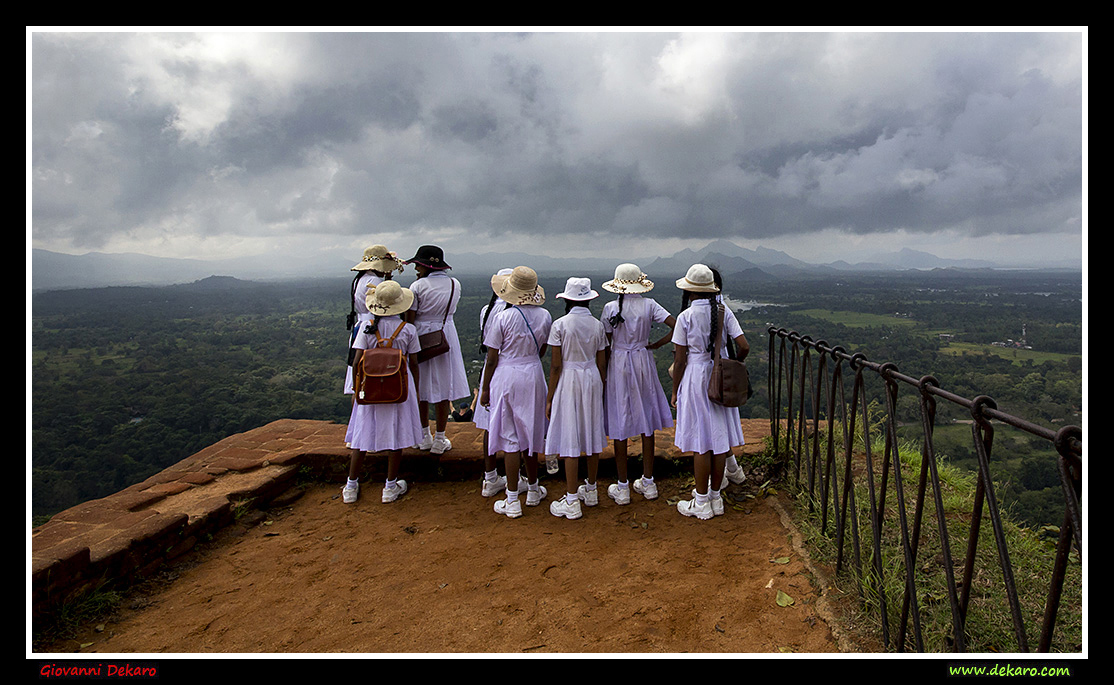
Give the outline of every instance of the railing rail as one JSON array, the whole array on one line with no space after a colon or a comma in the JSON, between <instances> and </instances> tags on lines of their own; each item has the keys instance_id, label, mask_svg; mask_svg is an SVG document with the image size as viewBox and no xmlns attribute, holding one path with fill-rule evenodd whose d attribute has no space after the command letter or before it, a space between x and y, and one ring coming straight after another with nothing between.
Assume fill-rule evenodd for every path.
<instances>
[{"instance_id":1,"label":"railing rail","mask_svg":"<svg viewBox=\"0 0 1114 685\"><path fill-rule=\"evenodd\" d=\"M1031 651L990 466L996 421L1047 441L1056 454L1065 510L1045 598L1037 651L1050 650L1072 547L1082 560L1081 486L1082 480L1082 428L1072 425L1053 431L1003 412L989 396L965 398L944 390L933 376L915 378L901 373L893 363L878 363L783 328L770 327L768 373L771 430L776 458L786 465L788 476L805 496L810 512L818 516L821 533L835 538L837 574L847 572L846 539L850 533L852 562L860 599L875 597L885 646L903 652L909 644L918 651L925 651L918 593L918 554L927 509L931 499L951 615L951 649L966 652L969 638L965 632L984 510L989 515L1001 578L1004 584L1018 652ZM933 439L938 399L967 409L972 418L972 439L979 466L960 578L956 575ZM898 452L897 403L899 384L910 386L918 393L922 440L919 478L912 503L907 501ZM895 525L899 528L904 580L896 637L891 635L892 611L880 586L883 578L882 530ZM881 464L876 464L866 390L868 377L880 381L885 399ZM854 486L857 482L869 498L870 569L863 569L864 552ZM854 374L849 402L844 378L845 365ZM887 487L893 489L896 507L886 508ZM856 434L863 439L856 455Z\"/></svg>"}]
</instances>

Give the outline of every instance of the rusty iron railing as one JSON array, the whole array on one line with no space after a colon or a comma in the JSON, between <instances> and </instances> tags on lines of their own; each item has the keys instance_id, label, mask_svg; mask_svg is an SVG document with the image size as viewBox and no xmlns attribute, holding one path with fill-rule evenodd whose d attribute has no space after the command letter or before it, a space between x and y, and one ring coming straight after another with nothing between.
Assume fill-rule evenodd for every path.
<instances>
[{"instance_id":1,"label":"rusty iron railing","mask_svg":"<svg viewBox=\"0 0 1114 685\"><path fill-rule=\"evenodd\" d=\"M881 624L883 642L890 649L925 651L918 593L919 572L926 561L917 559L930 496L940 549L931 564L944 567L951 620L950 645L955 652L965 652L970 641L965 630L984 511L989 515L1001 578L1005 588L1017 651L1031 651L990 466L995 421L1047 440L1057 459L1065 511L1043 605L1038 651L1049 652L1072 547L1082 560L1082 428L1072 425L1053 431L999 411L993 399L982 395L969 400L944 390L933 376L914 378L900 373L894 363L878 363L783 328L770 327L769 332L769 395L772 436L777 458L788 468L787 477L798 487L825 536L834 537L837 574L852 572L857 577L859 598L872 597ZM955 565L948 533L957 527L945 512L933 437L938 399L966 408L972 417L972 437L978 464L975 494L969 512L960 512L967 538L961 569ZM896 417L899 384L908 385L919 397L921 452L919 478L910 503L902 480ZM883 529L899 531L903 586L899 618L894 619L885 592L880 590L884 572L882 542ZM864 553L855 485L869 497L869 529L868 568L863 568ZM884 434L872 437L867 394L868 378L876 395L884 396L884 418L872 426ZM879 465L871 447L877 437L884 453ZM848 568L844 550L850 533L853 567ZM848 402L844 368L851 372L851 396ZM896 501L887 507L887 489L893 489ZM891 635L891 623L896 624L897 637Z\"/></svg>"}]
</instances>

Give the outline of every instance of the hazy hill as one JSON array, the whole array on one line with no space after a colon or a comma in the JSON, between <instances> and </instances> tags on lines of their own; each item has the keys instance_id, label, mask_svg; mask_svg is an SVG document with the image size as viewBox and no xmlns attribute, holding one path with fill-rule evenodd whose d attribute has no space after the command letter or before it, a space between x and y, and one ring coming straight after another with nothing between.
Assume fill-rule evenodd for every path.
<instances>
[{"instance_id":1,"label":"hazy hill","mask_svg":"<svg viewBox=\"0 0 1114 685\"><path fill-rule=\"evenodd\" d=\"M746 272L751 279L792 279L816 276L828 276L838 272L895 272L906 270L997 268L993 262L975 259L944 259L926 252L909 249L874 256L870 261L857 263L837 261L826 264L810 264L780 251L759 246L755 249L743 248L726 239L718 239L699 249L685 249L669 256L616 258L549 256L517 252L495 253L462 253L448 256L457 275L489 275L502 268L528 264L546 278L574 275L610 276L620 261L633 261L658 282L681 277L693 263L705 263L716 266L727 276ZM353 259L332 253L300 256L296 261L256 258L221 260L196 260L129 254L88 253L83 255L67 255L33 248L30 284L33 291L133 285L165 285L196 282L216 275L256 281L275 281L314 278L342 278L350 274Z\"/></svg>"}]
</instances>

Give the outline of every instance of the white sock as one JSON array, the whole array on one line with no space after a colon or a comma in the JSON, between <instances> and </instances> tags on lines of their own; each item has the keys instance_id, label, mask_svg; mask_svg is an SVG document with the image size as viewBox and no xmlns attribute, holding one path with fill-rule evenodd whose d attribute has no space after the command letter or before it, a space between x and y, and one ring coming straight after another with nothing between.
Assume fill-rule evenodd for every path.
<instances>
[{"instance_id":1,"label":"white sock","mask_svg":"<svg viewBox=\"0 0 1114 685\"><path fill-rule=\"evenodd\" d=\"M642 478L643 482L647 484L653 483L654 481L653 477L649 477L644 475Z\"/></svg>"},{"instance_id":2,"label":"white sock","mask_svg":"<svg viewBox=\"0 0 1114 685\"><path fill-rule=\"evenodd\" d=\"M348 479L347 480L347 487L352 488L358 486L358 479L355 480L350 478Z\"/></svg>"},{"instance_id":3,"label":"white sock","mask_svg":"<svg viewBox=\"0 0 1114 685\"><path fill-rule=\"evenodd\" d=\"M721 497L720 491L709 488L709 495L710 499L716 499Z\"/></svg>"},{"instance_id":4,"label":"white sock","mask_svg":"<svg viewBox=\"0 0 1114 685\"><path fill-rule=\"evenodd\" d=\"M696 504L706 504L709 500L709 495L705 494L703 495L698 492L695 495L695 500Z\"/></svg>"},{"instance_id":5,"label":"white sock","mask_svg":"<svg viewBox=\"0 0 1114 685\"><path fill-rule=\"evenodd\" d=\"M485 472L484 476L486 481L493 482L498 479L498 474L496 470L492 470L494 471Z\"/></svg>"},{"instance_id":6,"label":"white sock","mask_svg":"<svg viewBox=\"0 0 1114 685\"><path fill-rule=\"evenodd\" d=\"M590 491L596 490L596 484L590 483L589 484L587 480L586 479L585 484L587 490Z\"/></svg>"},{"instance_id":7,"label":"white sock","mask_svg":"<svg viewBox=\"0 0 1114 685\"><path fill-rule=\"evenodd\" d=\"M731 472L735 472L739 468L736 457L734 455L730 455L726 461L726 470Z\"/></svg>"},{"instance_id":8,"label":"white sock","mask_svg":"<svg viewBox=\"0 0 1114 685\"><path fill-rule=\"evenodd\" d=\"M579 496L575 493L566 493L566 500L569 505L579 502Z\"/></svg>"},{"instance_id":9,"label":"white sock","mask_svg":"<svg viewBox=\"0 0 1114 685\"><path fill-rule=\"evenodd\" d=\"M629 482L627 481L620 481L616 483L618 484L617 485L622 488L629 488Z\"/></svg>"},{"instance_id":10,"label":"white sock","mask_svg":"<svg viewBox=\"0 0 1114 685\"><path fill-rule=\"evenodd\" d=\"M435 433L435 439L444 439L445 437L445 432L443 431L439 431Z\"/></svg>"},{"instance_id":11,"label":"white sock","mask_svg":"<svg viewBox=\"0 0 1114 685\"><path fill-rule=\"evenodd\" d=\"M393 480L389 479L387 480L386 481L386 487L389 489L397 487L397 479Z\"/></svg>"}]
</instances>

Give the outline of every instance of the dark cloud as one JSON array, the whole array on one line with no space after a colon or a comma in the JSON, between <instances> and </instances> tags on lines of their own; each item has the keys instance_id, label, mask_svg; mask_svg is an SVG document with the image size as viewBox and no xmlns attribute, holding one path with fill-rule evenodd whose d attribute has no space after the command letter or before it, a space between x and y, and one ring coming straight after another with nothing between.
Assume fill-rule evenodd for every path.
<instances>
[{"instance_id":1,"label":"dark cloud","mask_svg":"<svg viewBox=\"0 0 1114 685\"><path fill-rule=\"evenodd\" d=\"M958 231L971 235L1063 231L1081 216L1083 136L1082 47L1079 33L905 34L635 34L264 33L260 34L36 34L32 36L32 236L46 245L90 246L187 236L363 236L370 228L415 234L461 230L489 238L606 232L618 238L775 238L837 228L849 233Z\"/></svg>"}]
</instances>

